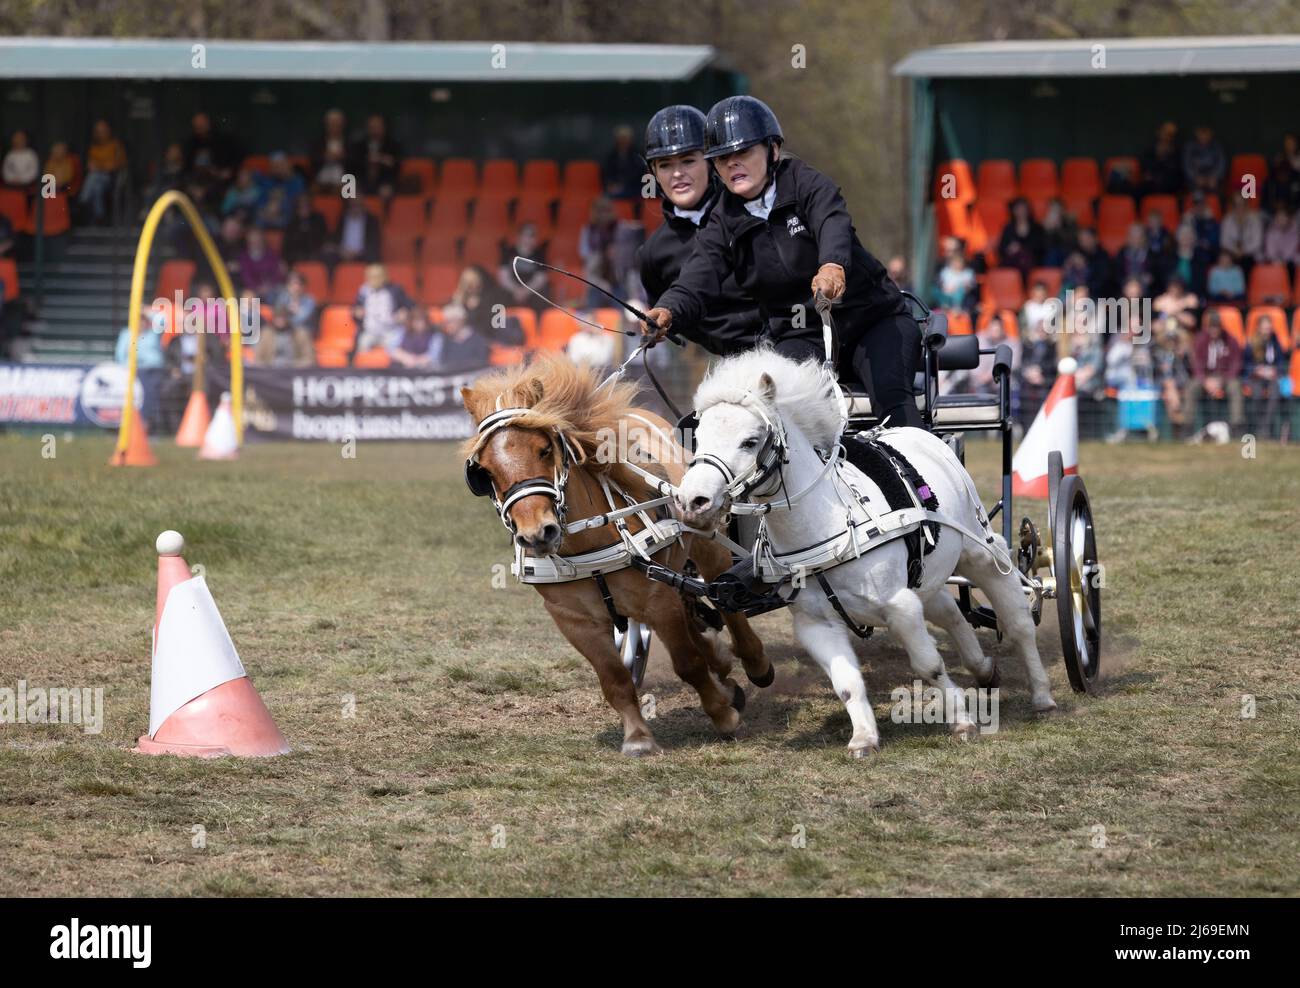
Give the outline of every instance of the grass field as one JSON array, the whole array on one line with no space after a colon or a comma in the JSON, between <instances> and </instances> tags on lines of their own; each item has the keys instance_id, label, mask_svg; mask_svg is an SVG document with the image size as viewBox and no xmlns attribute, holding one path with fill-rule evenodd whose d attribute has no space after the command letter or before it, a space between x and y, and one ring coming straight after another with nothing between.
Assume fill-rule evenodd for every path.
<instances>
[{"instance_id":1,"label":"grass field","mask_svg":"<svg viewBox=\"0 0 1300 988\"><path fill-rule=\"evenodd\" d=\"M1001 731L959 748L942 727L892 724L888 691L912 680L905 657L881 633L861 650L884 741L880 758L858 763L845 756L849 720L822 675L792 646L786 614L757 619L778 668L775 687L750 691L744 736L720 741L693 696L656 654L646 680L659 714L651 724L666 755L636 762L618 754L621 733L586 663L562 641L530 587L493 587L493 563L508 563L507 536L485 503L468 496L451 445L362 446L353 461L326 445L253 445L236 464L207 464L163 443L153 470L107 469L108 439L77 436L44 459L39 437L0 436L0 686L104 686L107 720L98 736L74 726L0 725L0 895L984 895L1294 895L1300 892L1300 578L1300 450L1264 446L1249 460L1237 448L1084 446L1082 457L1106 569L1104 683L1095 698L1069 691L1050 605L1039 634L1061 713L1034 720L1015 663L1005 661ZM170 527L185 533L188 563L201 564L244 662L294 750L282 759L202 762L128 754L147 726L157 533ZM997 485L993 447L972 443L969 461L986 495ZM1243 695L1256 697L1255 718L1242 719ZM992 655L1011 657L984 631Z\"/></svg>"}]
</instances>

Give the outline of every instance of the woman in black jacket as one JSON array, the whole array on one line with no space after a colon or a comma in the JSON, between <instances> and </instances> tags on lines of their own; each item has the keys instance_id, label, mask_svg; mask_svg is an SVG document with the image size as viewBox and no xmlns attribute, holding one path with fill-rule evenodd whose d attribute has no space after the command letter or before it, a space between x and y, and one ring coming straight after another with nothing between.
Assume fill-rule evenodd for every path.
<instances>
[{"instance_id":1,"label":"woman in black jacket","mask_svg":"<svg viewBox=\"0 0 1300 988\"><path fill-rule=\"evenodd\" d=\"M838 368L841 379L861 381L871 395L874 410L892 426L923 426L912 390L920 352L921 331L883 265L860 244L839 189L826 177L799 159L782 155L783 134L773 111L754 97L740 96L720 100L706 117L705 158L712 160L725 187L677 280L647 314L655 325L643 331L661 338L670 329L684 333L699 323L722 293L725 280L732 276L743 292L758 302L767 333L779 352L797 359L824 356L820 323L813 305L816 292L837 303L834 318L839 349Z\"/></svg>"},{"instance_id":2,"label":"woman in black jacket","mask_svg":"<svg viewBox=\"0 0 1300 988\"><path fill-rule=\"evenodd\" d=\"M692 253L697 234L705 226L722 193L722 182L704 157L705 115L693 106L673 105L660 110L651 119L646 130L644 155L663 203L664 222L639 250L638 262L648 304L653 306L672 285ZM742 292L731 274L721 280L720 294L709 303L703 316L696 324L681 328L681 335L715 354L726 355L752 348L757 343L762 325L757 303Z\"/></svg>"}]
</instances>

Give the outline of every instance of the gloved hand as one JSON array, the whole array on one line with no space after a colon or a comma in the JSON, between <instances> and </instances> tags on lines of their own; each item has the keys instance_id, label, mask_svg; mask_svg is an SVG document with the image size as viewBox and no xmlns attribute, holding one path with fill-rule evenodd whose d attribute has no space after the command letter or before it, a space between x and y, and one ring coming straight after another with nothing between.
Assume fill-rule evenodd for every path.
<instances>
[{"instance_id":1,"label":"gloved hand","mask_svg":"<svg viewBox=\"0 0 1300 988\"><path fill-rule=\"evenodd\" d=\"M640 325L643 336L650 337L652 342L658 342L664 339L673 321L673 316L670 310L662 307L656 307L649 310L646 314L651 322L642 321Z\"/></svg>"},{"instance_id":2,"label":"gloved hand","mask_svg":"<svg viewBox=\"0 0 1300 988\"><path fill-rule=\"evenodd\" d=\"M819 291L831 301L838 300L844 293L846 286L846 275L842 266L834 263L828 263L822 265L812 280L811 286L814 293Z\"/></svg>"}]
</instances>

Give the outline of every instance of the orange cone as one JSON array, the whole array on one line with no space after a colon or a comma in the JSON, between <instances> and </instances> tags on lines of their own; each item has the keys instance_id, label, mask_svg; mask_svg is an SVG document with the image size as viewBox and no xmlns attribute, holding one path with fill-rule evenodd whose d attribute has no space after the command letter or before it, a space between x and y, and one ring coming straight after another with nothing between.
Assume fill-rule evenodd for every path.
<instances>
[{"instance_id":1,"label":"orange cone","mask_svg":"<svg viewBox=\"0 0 1300 988\"><path fill-rule=\"evenodd\" d=\"M113 466L153 466L158 463L151 451L145 429L139 411L133 409L130 416L131 423L129 427L127 449L114 451L108 462Z\"/></svg>"},{"instance_id":2,"label":"orange cone","mask_svg":"<svg viewBox=\"0 0 1300 988\"><path fill-rule=\"evenodd\" d=\"M222 394L218 408L204 436L202 446L198 454L198 459L213 460L225 460L236 459L238 455L238 439L231 407L231 397L228 392Z\"/></svg>"},{"instance_id":3,"label":"orange cone","mask_svg":"<svg viewBox=\"0 0 1300 988\"><path fill-rule=\"evenodd\" d=\"M290 749L247 675L202 576L192 576L181 554L185 544L179 532L162 532L156 545L159 556L156 619L154 631L149 734L140 737L134 752L153 755L166 754L195 757L252 757L285 754Z\"/></svg>"},{"instance_id":4,"label":"orange cone","mask_svg":"<svg viewBox=\"0 0 1300 988\"><path fill-rule=\"evenodd\" d=\"M201 446L211 420L211 416L206 395L202 390L194 390L189 399L175 439L176 445L180 447L196 448Z\"/></svg>"},{"instance_id":5,"label":"orange cone","mask_svg":"<svg viewBox=\"0 0 1300 988\"><path fill-rule=\"evenodd\" d=\"M1075 377L1077 363L1074 358L1066 357L1059 362L1057 378L1042 407L1020 443L1013 460L1013 495L1043 498L1049 497L1048 460L1051 451L1061 451L1065 474L1078 474L1078 414Z\"/></svg>"}]
</instances>

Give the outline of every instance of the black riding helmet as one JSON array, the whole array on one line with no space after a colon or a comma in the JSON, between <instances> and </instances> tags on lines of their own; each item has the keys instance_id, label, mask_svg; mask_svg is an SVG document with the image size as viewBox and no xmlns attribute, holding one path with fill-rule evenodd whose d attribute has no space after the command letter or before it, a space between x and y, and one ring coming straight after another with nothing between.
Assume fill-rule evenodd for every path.
<instances>
[{"instance_id":1,"label":"black riding helmet","mask_svg":"<svg viewBox=\"0 0 1300 988\"><path fill-rule=\"evenodd\" d=\"M709 159L733 153L760 143L782 143L784 139L780 125L774 113L766 104L752 96L743 95L725 98L714 105L707 114L705 125L704 156Z\"/></svg>"},{"instance_id":2,"label":"black riding helmet","mask_svg":"<svg viewBox=\"0 0 1300 988\"><path fill-rule=\"evenodd\" d=\"M666 107L657 112L650 120L646 128L644 156L647 162L692 150L702 150L705 144L705 115L693 106L679 104Z\"/></svg>"}]
</instances>

